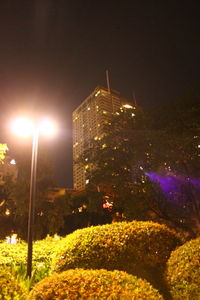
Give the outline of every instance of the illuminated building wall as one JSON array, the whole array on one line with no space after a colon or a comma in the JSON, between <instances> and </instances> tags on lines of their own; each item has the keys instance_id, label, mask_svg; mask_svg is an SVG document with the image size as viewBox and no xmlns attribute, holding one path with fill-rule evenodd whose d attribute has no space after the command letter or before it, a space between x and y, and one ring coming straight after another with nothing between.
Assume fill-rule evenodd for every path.
<instances>
[{"instance_id":1,"label":"illuminated building wall","mask_svg":"<svg viewBox=\"0 0 200 300\"><path fill-rule=\"evenodd\" d=\"M103 126L109 119L123 104L128 102L128 101L120 97L119 92L111 90L109 93L108 90L100 86L98 86L81 104L73 113L72 120L73 118L73 175L74 189L81 190L85 188L86 181L85 174L85 168L74 163L85 150L89 148L89 144L91 139L98 139L103 133Z\"/></svg>"}]
</instances>

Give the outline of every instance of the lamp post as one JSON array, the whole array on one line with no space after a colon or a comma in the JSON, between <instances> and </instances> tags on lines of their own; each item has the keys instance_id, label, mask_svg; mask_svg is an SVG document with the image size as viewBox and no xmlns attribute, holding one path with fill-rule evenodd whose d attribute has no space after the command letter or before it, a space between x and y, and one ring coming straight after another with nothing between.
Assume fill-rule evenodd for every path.
<instances>
[{"instance_id":1,"label":"lamp post","mask_svg":"<svg viewBox=\"0 0 200 300\"><path fill-rule=\"evenodd\" d=\"M32 250L33 238L34 218L35 207L36 187L36 181L37 163L38 143L38 130L34 130L36 131L33 133L32 144L32 150L31 169L30 188L29 208L28 223L28 245L27 264L27 275L30 279L31 278L32 268Z\"/></svg>"},{"instance_id":2,"label":"lamp post","mask_svg":"<svg viewBox=\"0 0 200 300\"><path fill-rule=\"evenodd\" d=\"M27 263L27 277L31 278L32 272L32 261L33 245L34 223L35 204L36 194L36 185L37 169L37 165L38 145L39 135L50 135L54 134L55 130L53 123L46 119L36 123L34 123L27 119L23 118L18 118L13 122L12 127L15 134L25 137L32 135L32 153L31 166L30 189L29 205L28 220L28 235L27 240L28 244Z\"/></svg>"}]
</instances>

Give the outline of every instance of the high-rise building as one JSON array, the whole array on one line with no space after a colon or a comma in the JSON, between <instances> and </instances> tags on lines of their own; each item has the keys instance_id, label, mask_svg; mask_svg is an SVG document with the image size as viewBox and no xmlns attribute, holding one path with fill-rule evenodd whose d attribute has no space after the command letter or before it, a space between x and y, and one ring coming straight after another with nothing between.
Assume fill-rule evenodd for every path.
<instances>
[{"instance_id":1,"label":"high-rise building","mask_svg":"<svg viewBox=\"0 0 200 300\"><path fill-rule=\"evenodd\" d=\"M112 114L118 111L122 105L125 105L130 102L125 99L121 97L119 92L112 90L111 91L101 86L97 86L93 92L77 107L73 113L73 175L74 189L81 190L85 188L86 183L85 173L85 169L81 166L75 163L77 160L84 151L89 148L90 143L91 139L98 139L103 133L103 125L111 119Z\"/></svg>"}]
</instances>

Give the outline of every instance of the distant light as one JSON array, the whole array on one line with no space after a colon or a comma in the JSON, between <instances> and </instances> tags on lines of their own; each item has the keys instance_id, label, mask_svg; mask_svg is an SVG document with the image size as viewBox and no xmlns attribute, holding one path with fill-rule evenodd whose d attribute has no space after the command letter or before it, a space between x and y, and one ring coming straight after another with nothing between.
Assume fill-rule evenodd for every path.
<instances>
[{"instance_id":1,"label":"distant light","mask_svg":"<svg viewBox=\"0 0 200 300\"><path fill-rule=\"evenodd\" d=\"M129 109L133 109L133 106L129 104L124 104L123 107Z\"/></svg>"},{"instance_id":2,"label":"distant light","mask_svg":"<svg viewBox=\"0 0 200 300\"><path fill-rule=\"evenodd\" d=\"M7 215L10 215L10 211L7 209L6 208L5 215L9 216Z\"/></svg>"},{"instance_id":3,"label":"distant light","mask_svg":"<svg viewBox=\"0 0 200 300\"><path fill-rule=\"evenodd\" d=\"M15 159L12 159L10 162L11 165L16 165L16 163Z\"/></svg>"},{"instance_id":4,"label":"distant light","mask_svg":"<svg viewBox=\"0 0 200 300\"><path fill-rule=\"evenodd\" d=\"M133 117L136 115L133 113L130 115Z\"/></svg>"},{"instance_id":5,"label":"distant light","mask_svg":"<svg viewBox=\"0 0 200 300\"><path fill-rule=\"evenodd\" d=\"M13 234L12 236L7 236L6 238L6 242L12 244L16 244L18 240L17 239L17 234Z\"/></svg>"},{"instance_id":6,"label":"distant light","mask_svg":"<svg viewBox=\"0 0 200 300\"><path fill-rule=\"evenodd\" d=\"M198 145L198 148L200 148L200 145Z\"/></svg>"},{"instance_id":7,"label":"distant light","mask_svg":"<svg viewBox=\"0 0 200 300\"><path fill-rule=\"evenodd\" d=\"M89 183L89 179L86 179L85 183L88 184Z\"/></svg>"}]
</instances>

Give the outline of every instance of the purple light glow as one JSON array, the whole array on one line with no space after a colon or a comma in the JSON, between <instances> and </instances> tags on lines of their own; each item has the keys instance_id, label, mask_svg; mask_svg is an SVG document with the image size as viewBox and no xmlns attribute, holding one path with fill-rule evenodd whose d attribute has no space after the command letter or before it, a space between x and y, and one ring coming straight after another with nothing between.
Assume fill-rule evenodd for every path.
<instances>
[{"instance_id":1,"label":"purple light glow","mask_svg":"<svg viewBox=\"0 0 200 300\"><path fill-rule=\"evenodd\" d=\"M186 179L191 183L199 190L200 190L200 180L189 178Z\"/></svg>"},{"instance_id":2,"label":"purple light glow","mask_svg":"<svg viewBox=\"0 0 200 300\"><path fill-rule=\"evenodd\" d=\"M165 196L171 201L172 201L177 204L181 202L183 204L187 199L187 192L189 191L190 185L191 183L196 189L200 190L200 181L196 179L189 178L184 176L173 174L174 173L164 175L160 175L156 173L150 172L145 172L145 175L148 176L151 181L156 182L159 184L162 191Z\"/></svg>"}]
</instances>

